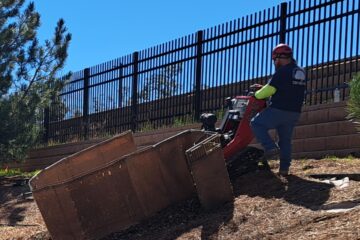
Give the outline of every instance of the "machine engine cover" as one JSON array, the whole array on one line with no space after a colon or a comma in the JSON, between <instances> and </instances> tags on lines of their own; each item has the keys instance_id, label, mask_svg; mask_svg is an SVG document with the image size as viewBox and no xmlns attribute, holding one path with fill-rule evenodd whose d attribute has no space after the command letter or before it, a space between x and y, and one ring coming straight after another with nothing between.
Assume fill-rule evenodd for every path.
<instances>
[{"instance_id":1,"label":"machine engine cover","mask_svg":"<svg viewBox=\"0 0 360 240\"><path fill-rule=\"evenodd\" d=\"M202 124L201 128L207 131L216 131L215 126L216 121L217 123L217 117L212 113L202 113L200 117L200 122L201 120Z\"/></svg>"}]
</instances>

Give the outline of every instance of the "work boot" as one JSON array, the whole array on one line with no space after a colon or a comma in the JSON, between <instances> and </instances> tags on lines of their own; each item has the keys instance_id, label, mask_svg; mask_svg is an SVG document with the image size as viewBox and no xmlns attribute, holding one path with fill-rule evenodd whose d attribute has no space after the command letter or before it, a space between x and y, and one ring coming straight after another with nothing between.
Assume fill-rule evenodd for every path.
<instances>
[{"instance_id":1,"label":"work boot","mask_svg":"<svg viewBox=\"0 0 360 240\"><path fill-rule=\"evenodd\" d=\"M275 159L279 157L280 151L278 148L275 148L267 151L265 151L264 156L264 157L266 160Z\"/></svg>"}]
</instances>

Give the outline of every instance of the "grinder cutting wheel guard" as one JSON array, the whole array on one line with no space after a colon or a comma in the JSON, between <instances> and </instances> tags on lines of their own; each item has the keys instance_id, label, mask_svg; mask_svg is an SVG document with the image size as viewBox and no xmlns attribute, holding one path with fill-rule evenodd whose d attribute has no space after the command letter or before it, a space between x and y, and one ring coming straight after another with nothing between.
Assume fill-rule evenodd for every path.
<instances>
[{"instance_id":1,"label":"grinder cutting wheel guard","mask_svg":"<svg viewBox=\"0 0 360 240\"><path fill-rule=\"evenodd\" d=\"M254 147L250 147L248 146L254 138L250 125L250 121L255 115L266 107L266 100L262 99L256 99L253 94L263 86L259 84L250 85L249 93L244 96L237 96L233 98L226 98L226 105L227 108L219 128L214 127L217 120L215 115L211 113L203 113L200 117L202 124L202 130L221 134L221 143L223 150L225 160L231 176L235 172L239 174L252 170L257 167L258 161L263 157L263 151Z\"/></svg>"}]
</instances>

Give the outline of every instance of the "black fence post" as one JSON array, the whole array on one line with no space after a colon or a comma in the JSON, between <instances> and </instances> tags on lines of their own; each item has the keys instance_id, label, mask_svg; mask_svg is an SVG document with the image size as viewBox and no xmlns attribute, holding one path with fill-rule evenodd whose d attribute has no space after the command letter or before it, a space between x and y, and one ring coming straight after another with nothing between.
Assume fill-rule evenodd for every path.
<instances>
[{"instance_id":1,"label":"black fence post","mask_svg":"<svg viewBox=\"0 0 360 240\"><path fill-rule=\"evenodd\" d=\"M287 2L283 2L285 3L281 3L280 27L280 43L285 43L286 39L286 27L287 9Z\"/></svg>"},{"instance_id":2,"label":"black fence post","mask_svg":"<svg viewBox=\"0 0 360 240\"><path fill-rule=\"evenodd\" d=\"M44 130L43 135L43 144L44 142L47 146L49 139L49 133L50 117L50 111L49 107L45 107L44 112L44 117L43 126Z\"/></svg>"},{"instance_id":3,"label":"black fence post","mask_svg":"<svg viewBox=\"0 0 360 240\"><path fill-rule=\"evenodd\" d=\"M123 105L122 100L123 102L123 78L122 80L123 76L123 66L124 65L120 64L119 69L119 82L118 99L118 108L121 108Z\"/></svg>"},{"instance_id":4,"label":"black fence post","mask_svg":"<svg viewBox=\"0 0 360 240\"><path fill-rule=\"evenodd\" d=\"M138 52L134 52L133 55L133 70L132 89L132 118L131 129L135 134L137 127L137 113L138 111L137 100L138 95L137 97L138 73Z\"/></svg>"},{"instance_id":5,"label":"black fence post","mask_svg":"<svg viewBox=\"0 0 360 240\"><path fill-rule=\"evenodd\" d=\"M198 31L197 34L197 43L196 48L197 52L196 59L196 63L195 75L196 73L195 80L195 92L194 105L195 119L197 122L200 118L201 104L201 90L202 70L202 55L203 35L203 31Z\"/></svg>"},{"instance_id":6,"label":"black fence post","mask_svg":"<svg viewBox=\"0 0 360 240\"><path fill-rule=\"evenodd\" d=\"M83 100L83 135L85 140L87 140L89 137L89 95L89 84L90 70L91 69L88 68L84 69L84 81Z\"/></svg>"}]
</instances>

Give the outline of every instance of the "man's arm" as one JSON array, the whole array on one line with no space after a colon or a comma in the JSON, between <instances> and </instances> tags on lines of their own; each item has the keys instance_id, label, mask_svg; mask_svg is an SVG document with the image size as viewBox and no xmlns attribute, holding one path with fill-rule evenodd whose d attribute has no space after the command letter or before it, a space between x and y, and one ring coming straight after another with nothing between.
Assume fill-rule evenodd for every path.
<instances>
[{"instance_id":1,"label":"man's arm","mask_svg":"<svg viewBox=\"0 0 360 240\"><path fill-rule=\"evenodd\" d=\"M258 99L263 99L267 98L271 96L276 93L276 88L268 84L267 84L262 87L262 88L255 92L255 97Z\"/></svg>"}]
</instances>

